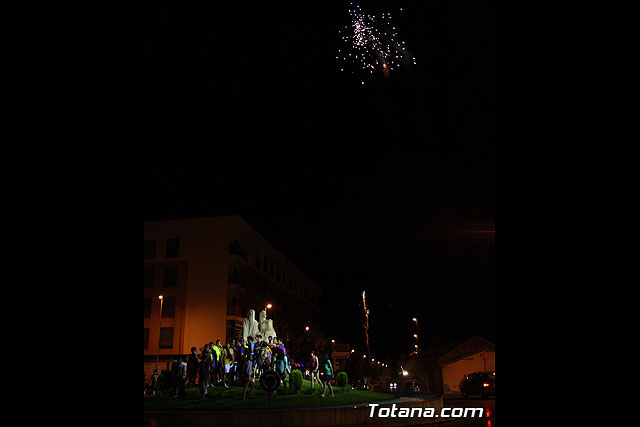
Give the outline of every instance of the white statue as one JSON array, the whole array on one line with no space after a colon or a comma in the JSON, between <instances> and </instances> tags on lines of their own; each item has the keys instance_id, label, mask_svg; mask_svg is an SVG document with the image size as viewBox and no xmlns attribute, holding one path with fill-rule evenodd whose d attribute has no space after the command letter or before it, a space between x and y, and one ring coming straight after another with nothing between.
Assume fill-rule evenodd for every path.
<instances>
[{"instance_id":1,"label":"white statue","mask_svg":"<svg viewBox=\"0 0 640 427\"><path fill-rule=\"evenodd\" d=\"M247 318L243 319L243 325L242 334L243 342L246 343L249 336L255 338L259 331L259 325L255 318L255 310L251 309L248 312Z\"/></svg>"},{"instance_id":2,"label":"white statue","mask_svg":"<svg viewBox=\"0 0 640 427\"><path fill-rule=\"evenodd\" d=\"M273 319L267 319L267 314L265 310L262 310L259 314L258 320L258 324L260 335L262 336L262 340L268 342L270 337L275 340L276 336L276 333L273 327Z\"/></svg>"}]
</instances>

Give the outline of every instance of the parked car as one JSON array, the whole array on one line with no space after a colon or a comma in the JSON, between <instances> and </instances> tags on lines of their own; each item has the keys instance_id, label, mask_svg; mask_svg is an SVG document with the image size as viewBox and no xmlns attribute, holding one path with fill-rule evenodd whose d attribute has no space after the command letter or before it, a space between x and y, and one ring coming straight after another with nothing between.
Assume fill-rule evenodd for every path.
<instances>
[{"instance_id":1,"label":"parked car","mask_svg":"<svg viewBox=\"0 0 640 427\"><path fill-rule=\"evenodd\" d=\"M421 388L417 381L413 380L411 380L406 382L403 389L403 393L421 393Z\"/></svg>"},{"instance_id":2,"label":"parked car","mask_svg":"<svg viewBox=\"0 0 640 427\"><path fill-rule=\"evenodd\" d=\"M477 395L484 399L490 396L495 396L495 372L477 372L465 376L465 377L460 384L460 390L464 399L472 395Z\"/></svg>"}]
</instances>

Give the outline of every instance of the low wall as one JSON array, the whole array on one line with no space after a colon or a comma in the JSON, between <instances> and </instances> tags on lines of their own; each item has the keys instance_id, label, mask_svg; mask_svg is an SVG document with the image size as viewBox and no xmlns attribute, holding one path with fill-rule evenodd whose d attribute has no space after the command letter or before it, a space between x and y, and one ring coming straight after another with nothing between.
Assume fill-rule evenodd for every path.
<instances>
[{"instance_id":1,"label":"low wall","mask_svg":"<svg viewBox=\"0 0 640 427\"><path fill-rule=\"evenodd\" d=\"M361 405L348 407L296 409L283 409L273 410L270 415L268 411L228 412L175 412L145 411L144 416L145 427L199 427L256 426L370 426L384 425L391 426L425 425L435 420L420 417L410 418L378 418L377 414L380 408L391 408L394 402L398 408L434 408L437 414L443 407L443 399L441 395L433 398L402 400L404 401L393 400L376 407L376 414L370 418L371 408L367 405Z\"/></svg>"}]
</instances>

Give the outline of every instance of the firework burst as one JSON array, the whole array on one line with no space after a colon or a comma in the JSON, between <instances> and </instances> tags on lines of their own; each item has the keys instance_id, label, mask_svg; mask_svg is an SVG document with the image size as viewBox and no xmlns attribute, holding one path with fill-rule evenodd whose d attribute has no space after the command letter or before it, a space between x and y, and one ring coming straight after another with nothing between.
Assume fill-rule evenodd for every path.
<instances>
[{"instance_id":1,"label":"firework burst","mask_svg":"<svg viewBox=\"0 0 640 427\"><path fill-rule=\"evenodd\" d=\"M400 40L395 27L390 13L383 13L379 16L364 13L359 6L352 3L349 13L351 20L351 26L345 26L344 30L339 31L340 36L347 46L343 49L339 49L336 58L340 64L340 70L344 72L346 67L349 63L357 70L371 74L380 71L384 77L389 77L392 72L403 67L408 67L412 64L416 65L416 60L406 46L405 42Z\"/></svg>"}]
</instances>

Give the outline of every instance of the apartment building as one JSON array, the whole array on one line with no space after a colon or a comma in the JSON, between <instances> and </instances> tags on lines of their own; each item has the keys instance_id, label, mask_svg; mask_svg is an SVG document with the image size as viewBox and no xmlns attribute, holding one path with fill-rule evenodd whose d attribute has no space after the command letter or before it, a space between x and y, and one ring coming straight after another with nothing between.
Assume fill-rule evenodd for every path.
<instances>
[{"instance_id":1,"label":"apartment building","mask_svg":"<svg viewBox=\"0 0 640 427\"><path fill-rule=\"evenodd\" d=\"M311 322L320 321L320 287L315 283L238 215L207 218L144 222L144 343L145 371L149 379L158 359L160 370L165 369L176 356L189 354L191 347L201 348L204 344L219 338L223 343L240 335L243 318L251 307L258 312L269 304L273 305L268 317L273 318L277 332L278 317L283 315L304 318Z\"/></svg>"}]
</instances>

